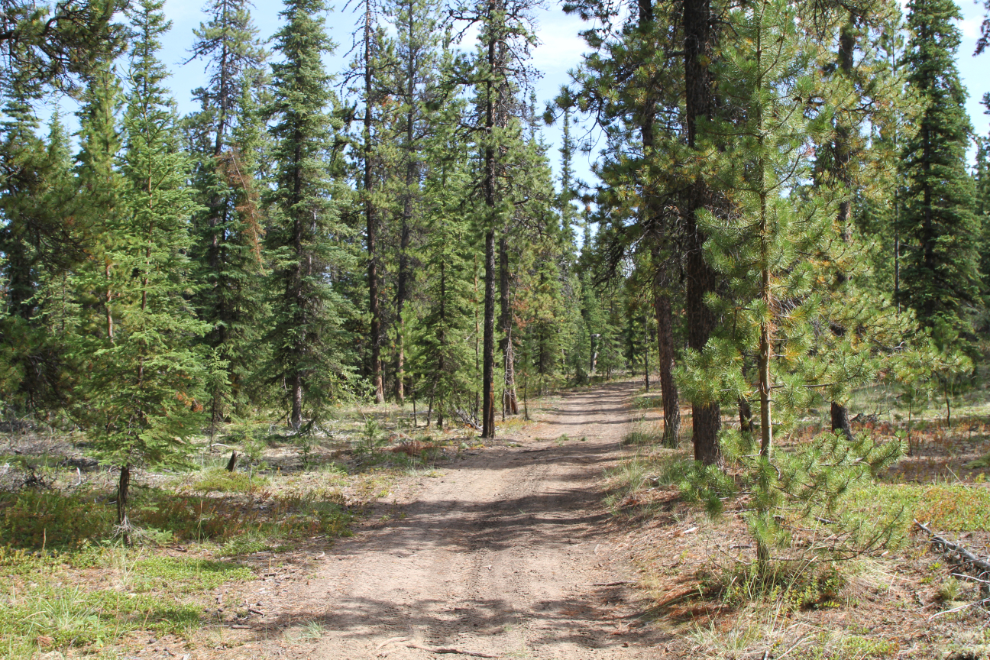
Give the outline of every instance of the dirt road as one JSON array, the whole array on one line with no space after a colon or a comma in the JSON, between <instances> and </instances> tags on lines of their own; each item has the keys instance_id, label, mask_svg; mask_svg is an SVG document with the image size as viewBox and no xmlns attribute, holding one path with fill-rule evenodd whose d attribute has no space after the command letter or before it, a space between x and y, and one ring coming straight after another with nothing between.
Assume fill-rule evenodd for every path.
<instances>
[{"instance_id":1,"label":"dirt road","mask_svg":"<svg viewBox=\"0 0 990 660\"><path fill-rule=\"evenodd\" d=\"M496 657L599 659L662 657L639 623L634 593L620 582L633 576L607 535L609 519L601 504L600 480L603 468L623 454L619 442L627 429L631 413L626 406L636 385L624 382L564 396L552 415L539 426L539 440L516 447L492 448L442 468L442 477L425 478L414 500L393 521L337 543L317 565L315 573L296 583L278 614L278 627L308 627L313 638L282 647L281 656L332 660L374 658L436 658L437 648L454 649ZM570 440L555 440L565 433Z\"/></svg>"}]
</instances>

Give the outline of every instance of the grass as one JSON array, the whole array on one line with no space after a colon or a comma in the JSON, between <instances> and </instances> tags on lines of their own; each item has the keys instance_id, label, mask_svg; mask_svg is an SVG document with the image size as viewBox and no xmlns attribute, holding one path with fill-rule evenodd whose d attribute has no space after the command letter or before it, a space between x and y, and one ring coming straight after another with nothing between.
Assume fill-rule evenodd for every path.
<instances>
[{"instance_id":1,"label":"grass","mask_svg":"<svg viewBox=\"0 0 990 660\"><path fill-rule=\"evenodd\" d=\"M214 455L204 443L192 462L199 467L180 474L140 472L130 488L129 517L134 529L135 547L123 547L115 533L115 478L101 471L77 476L35 460L19 470L43 475L35 487L0 493L0 658L35 658L42 652L130 658L135 632L179 636L178 645L209 643L211 616L235 617L235 609L220 615L207 615L217 588L256 579L257 562L247 558L262 551L285 552L320 539L327 540L351 534L350 527L365 503L391 495L398 477L408 474L439 476L435 464L454 454L465 436L449 431L429 437L398 424L398 446L386 438L397 421L387 414L380 424L368 422L378 409L347 413L334 422L333 433L302 446L265 435L263 428L221 439L243 457L237 471L226 471L226 455ZM317 622L303 632L314 639L322 633Z\"/></svg>"},{"instance_id":2,"label":"grass","mask_svg":"<svg viewBox=\"0 0 990 660\"><path fill-rule=\"evenodd\" d=\"M990 488L959 483L955 484L892 484L876 482L851 494L851 501L864 515L894 513L903 508L906 514L905 519L909 526L915 520L928 523L933 529L960 532L984 530L990 528Z\"/></svg>"},{"instance_id":3,"label":"grass","mask_svg":"<svg viewBox=\"0 0 990 660\"><path fill-rule=\"evenodd\" d=\"M644 421L637 424L622 440L622 445L633 446L647 446L658 445L662 442L663 436L663 428L661 422L646 422Z\"/></svg>"},{"instance_id":4,"label":"grass","mask_svg":"<svg viewBox=\"0 0 990 660\"><path fill-rule=\"evenodd\" d=\"M172 485L132 487L131 518L139 545L126 549L114 535L115 511L111 486L94 484L69 491L28 489L0 494L0 594L0 657L31 658L36 652L80 648L89 653L121 646L131 632L142 630L188 638L203 627L205 595L226 584L254 579L254 570L235 562L214 557L234 558L265 550L287 549L292 543L320 536L330 538L347 535L355 514L337 486L328 485L323 472L306 481L299 477L261 478L209 467L188 478L176 478ZM388 480L377 474L360 476L354 482L379 494ZM163 545L183 543L188 556L167 556Z\"/></svg>"},{"instance_id":5,"label":"grass","mask_svg":"<svg viewBox=\"0 0 990 660\"><path fill-rule=\"evenodd\" d=\"M632 403L634 409L641 410L650 410L660 408L662 405L662 399L661 394L645 393L633 398Z\"/></svg>"},{"instance_id":6,"label":"grass","mask_svg":"<svg viewBox=\"0 0 990 660\"><path fill-rule=\"evenodd\" d=\"M837 607L842 602L841 592L845 584L845 577L833 563L804 562L798 565L776 564L770 573L759 573L755 565L738 564L708 573L701 582L707 596L733 608L756 602L764 603L767 609L777 615L807 610Z\"/></svg>"},{"instance_id":7,"label":"grass","mask_svg":"<svg viewBox=\"0 0 990 660\"><path fill-rule=\"evenodd\" d=\"M253 476L249 473L239 472L230 472L220 467L207 470L195 480L191 487L193 491L205 493L215 492L232 493L249 493L268 484L270 480L263 476Z\"/></svg>"},{"instance_id":8,"label":"grass","mask_svg":"<svg viewBox=\"0 0 990 660\"><path fill-rule=\"evenodd\" d=\"M159 559L139 560L122 583L109 560L103 567L105 575L114 575L112 584L74 584L66 588L65 582L72 581L74 576L54 562L48 563L45 570L31 575L31 581L13 579L5 574L6 587L0 594L0 648L24 648L33 643L37 649L66 649L72 647L102 647L117 642L126 633L137 630L183 635L201 625L202 604L193 596L235 579L245 579L254 575L246 568L205 564L200 560L175 560L159 566Z\"/></svg>"}]
</instances>

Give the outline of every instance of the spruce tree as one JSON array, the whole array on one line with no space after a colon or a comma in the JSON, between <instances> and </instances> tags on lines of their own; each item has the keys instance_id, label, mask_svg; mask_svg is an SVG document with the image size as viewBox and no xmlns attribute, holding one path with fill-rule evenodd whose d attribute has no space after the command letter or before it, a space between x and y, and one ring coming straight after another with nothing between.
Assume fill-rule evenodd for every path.
<instances>
[{"instance_id":1,"label":"spruce tree","mask_svg":"<svg viewBox=\"0 0 990 660\"><path fill-rule=\"evenodd\" d=\"M432 138L427 154L431 166L423 191L429 203L425 221L426 241L421 251L424 309L413 330L413 357L411 367L415 378L417 395L428 400L430 413L436 412L437 426L442 429L445 421L460 409L465 408L471 392L470 377L472 358L466 339L471 325L470 278L472 274L467 256L470 251L468 240L470 228L461 211L468 173L466 160L458 149L454 133L449 125Z\"/></svg>"},{"instance_id":2,"label":"spruce tree","mask_svg":"<svg viewBox=\"0 0 990 660\"><path fill-rule=\"evenodd\" d=\"M157 57L161 37L169 28L159 0L143 0L129 15L135 33L128 77L128 100L123 118L119 176L112 167L113 151L120 143L114 117L117 89L108 66L92 81L82 123L81 180L86 187L82 196L92 195L96 249L78 281L85 294L102 303L80 336L77 358L92 377L80 383L77 412L102 459L120 467L117 501L118 523L129 542L128 491L132 467L178 462L189 448L185 438L199 431L205 372L194 342L206 330L187 303L189 260L189 219L197 209L188 185L189 163L180 146L174 102L165 87L166 67Z\"/></svg>"},{"instance_id":3,"label":"spruce tree","mask_svg":"<svg viewBox=\"0 0 990 660\"><path fill-rule=\"evenodd\" d=\"M960 31L952 20L960 18L959 10L952 0L913 0L909 4L908 26L912 34L904 57L908 83L921 99L924 107L915 121L917 132L904 144L902 165L906 183L904 209L898 222L898 233L901 238L901 272L900 301L915 309L920 321L940 335L956 333L965 326L967 309L976 302L979 291L978 223L974 214L975 196L973 181L966 169L965 157L971 126L964 107L966 96L954 59L960 42Z\"/></svg>"},{"instance_id":4,"label":"spruce tree","mask_svg":"<svg viewBox=\"0 0 990 660\"><path fill-rule=\"evenodd\" d=\"M335 48L325 29L326 5L320 0L291 0L281 14L287 24L275 35L276 49L283 59L273 65L273 101L271 106L274 173L274 188L268 198L269 226L266 241L273 264L268 286L273 319L266 339L272 354L262 371L270 382L284 387L290 427L299 432L303 427L305 414L314 422L328 403L340 393L345 351L339 335L346 302L334 287L335 274L349 267L349 258L341 239L348 233L339 216L347 192L342 182L340 152L335 140L342 124L330 114L337 101L321 58Z\"/></svg>"},{"instance_id":5,"label":"spruce tree","mask_svg":"<svg viewBox=\"0 0 990 660\"><path fill-rule=\"evenodd\" d=\"M258 98L265 81L261 70L266 54L259 44L247 2L240 0L214 0L204 8L209 17L194 33L193 58L204 60L210 76L207 86L193 91L202 108L187 119L187 129L191 134L191 149L195 158L194 180L202 210L193 219L194 245L191 252L198 288L194 300L198 316L212 327L204 338L205 345L224 363L223 373L211 377L210 396L211 429L227 416L229 401L242 407L248 400L246 382L257 360L257 334L262 322L262 289L263 259L261 241L263 232L256 173L259 152L263 146Z\"/></svg>"},{"instance_id":6,"label":"spruce tree","mask_svg":"<svg viewBox=\"0 0 990 660\"><path fill-rule=\"evenodd\" d=\"M41 129L32 104L39 99L37 86L16 84L7 90L6 117L0 128L0 162L4 173L0 180L0 250L4 255L3 272L6 288L4 304L6 315L0 327L11 387L4 397L12 407L23 412L39 412L58 407L67 395L63 381L65 377L60 335L52 334L44 319L53 311L46 304L52 295L61 295L55 289L84 254L86 236L83 227L63 212L72 192L66 137L57 116L53 120L47 142L36 134Z\"/></svg>"}]
</instances>

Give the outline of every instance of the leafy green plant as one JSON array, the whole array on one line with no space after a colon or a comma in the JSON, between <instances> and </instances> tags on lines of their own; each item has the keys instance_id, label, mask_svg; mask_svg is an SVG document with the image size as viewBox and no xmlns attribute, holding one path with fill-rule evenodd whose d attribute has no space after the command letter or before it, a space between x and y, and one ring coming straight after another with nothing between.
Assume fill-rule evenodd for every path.
<instances>
[{"instance_id":1,"label":"leafy green plant","mask_svg":"<svg viewBox=\"0 0 990 660\"><path fill-rule=\"evenodd\" d=\"M374 418L369 417L365 421L362 433L355 445L354 450L356 454L363 455L374 455L378 449L387 444L387 439L378 421Z\"/></svg>"}]
</instances>

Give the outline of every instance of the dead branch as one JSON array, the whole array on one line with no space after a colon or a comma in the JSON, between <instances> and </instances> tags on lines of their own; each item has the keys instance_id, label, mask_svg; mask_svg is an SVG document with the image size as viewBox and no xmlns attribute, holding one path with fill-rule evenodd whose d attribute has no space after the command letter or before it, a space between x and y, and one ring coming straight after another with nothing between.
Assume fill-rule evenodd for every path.
<instances>
[{"instance_id":1,"label":"dead branch","mask_svg":"<svg viewBox=\"0 0 990 660\"><path fill-rule=\"evenodd\" d=\"M481 652L471 651L449 647L429 647L412 642L408 642L404 644L407 647L422 650L436 654L453 654L484 658L497 658L500 656L487 654Z\"/></svg>"},{"instance_id":2,"label":"dead branch","mask_svg":"<svg viewBox=\"0 0 990 660\"><path fill-rule=\"evenodd\" d=\"M990 562L979 558L962 545L949 541L935 533L925 525L915 519L914 524L927 534L933 547L939 550L950 559L967 567L976 574L976 578L982 579L990 576Z\"/></svg>"},{"instance_id":3,"label":"dead branch","mask_svg":"<svg viewBox=\"0 0 990 660\"><path fill-rule=\"evenodd\" d=\"M929 621L937 617L961 611L974 607L983 606L990 603L990 599L985 599L965 604L946 611L939 612L929 617Z\"/></svg>"},{"instance_id":4,"label":"dead branch","mask_svg":"<svg viewBox=\"0 0 990 660\"><path fill-rule=\"evenodd\" d=\"M474 420L464 411L458 407L455 412L462 422L478 431L482 430L482 427Z\"/></svg>"}]
</instances>

